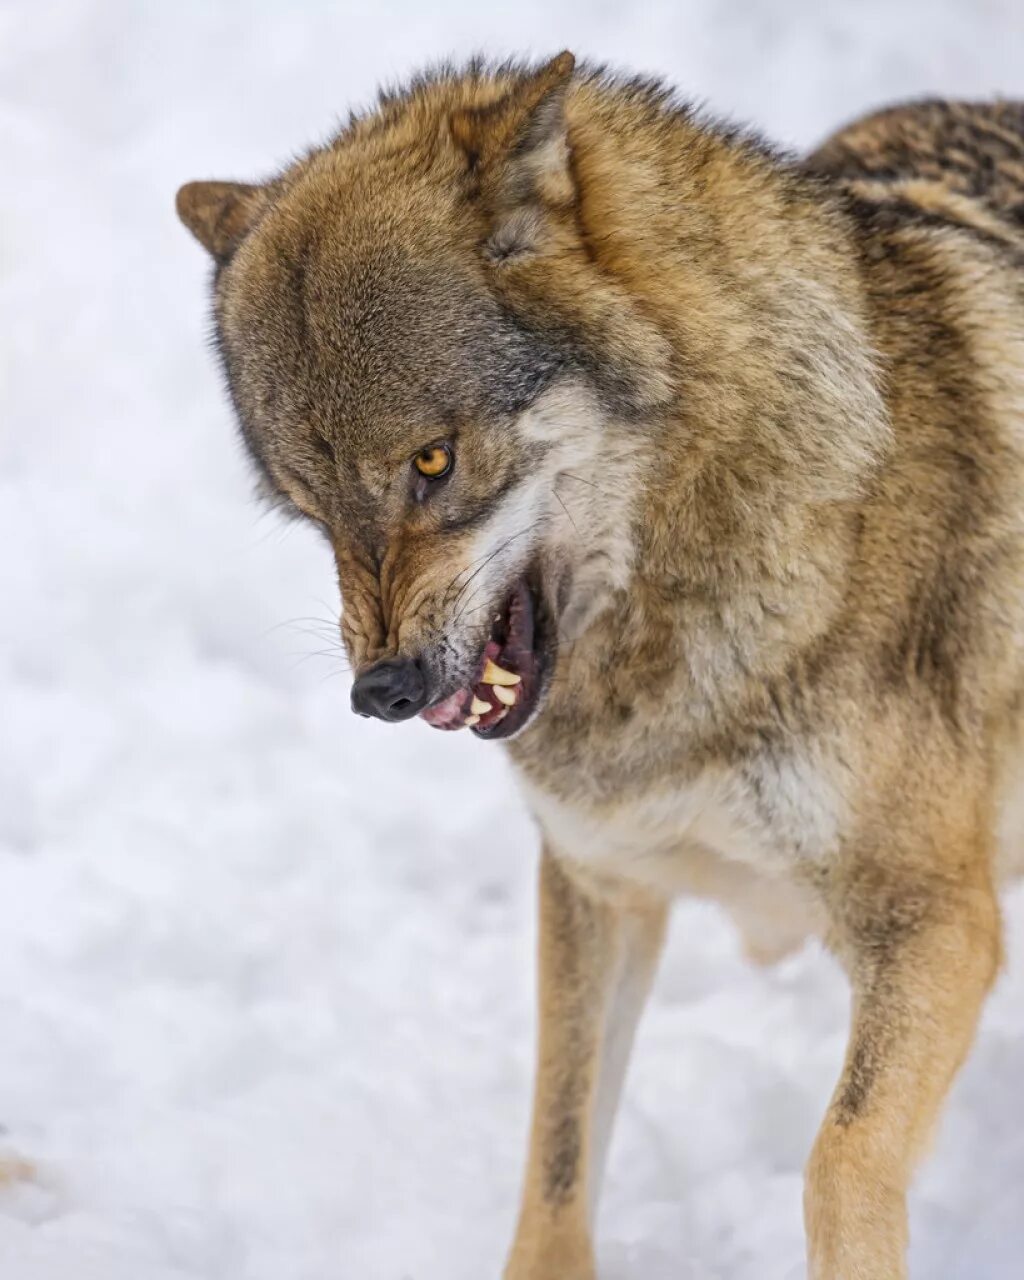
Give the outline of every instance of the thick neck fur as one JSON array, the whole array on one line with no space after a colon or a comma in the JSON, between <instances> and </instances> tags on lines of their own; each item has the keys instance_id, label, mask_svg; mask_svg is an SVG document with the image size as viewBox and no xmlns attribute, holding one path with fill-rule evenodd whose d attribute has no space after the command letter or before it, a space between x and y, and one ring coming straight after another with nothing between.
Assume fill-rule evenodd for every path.
<instances>
[{"instance_id":1,"label":"thick neck fur","mask_svg":"<svg viewBox=\"0 0 1024 1280\"><path fill-rule=\"evenodd\" d=\"M843 607L856 537L858 508L888 447L890 429L865 318L858 262L850 230L827 192L755 146L584 83L569 102L569 115L582 229L597 261L620 282L671 341L674 403L646 424L612 428L639 453L630 538L634 552L630 584L588 632L562 652L549 706L512 751L529 773L592 746L618 771L629 758L646 770L648 754L628 730L634 724L653 751L699 755L707 743L742 734L744 713L763 704L770 682L820 637Z\"/></svg>"}]
</instances>

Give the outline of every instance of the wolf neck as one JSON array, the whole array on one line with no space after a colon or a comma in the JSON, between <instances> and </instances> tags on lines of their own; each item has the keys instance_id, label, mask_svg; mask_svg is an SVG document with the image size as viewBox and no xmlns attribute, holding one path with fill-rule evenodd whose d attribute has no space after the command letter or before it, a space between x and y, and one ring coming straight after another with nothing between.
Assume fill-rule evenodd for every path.
<instances>
[{"instance_id":1,"label":"wolf neck","mask_svg":"<svg viewBox=\"0 0 1024 1280\"><path fill-rule=\"evenodd\" d=\"M707 127L684 114L642 108L630 98L582 85L571 117L582 223L598 260L667 335L673 354L674 405L654 431L659 462L654 478L666 496L692 495L689 514L711 507L741 524L749 511L777 512L780 504L814 505L857 498L888 445L889 425L871 345L858 254L850 228L827 189L753 142ZM700 539L699 519L687 531Z\"/></svg>"},{"instance_id":2,"label":"wolf neck","mask_svg":"<svg viewBox=\"0 0 1024 1280\"><path fill-rule=\"evenodd\" d=\"M605 266L629 289L672 341L676 398L671 409L646 426L616 428L635 432L645 463L635 497L631 585L568 654L551 710L555 730L562 700L600 699L593 671L617 672L603 704L623 711L640 696L672 708L676 724L721 731L732 708L749 703L752 684L765 684L819 637L843 608L860 504L888 447L890 426L871 347L853 239L826 192L760 149L701 128L685 118L618 119L611 103L578 102L572 117L581 195L581 218Z\"/></svg>"}]
</instances>

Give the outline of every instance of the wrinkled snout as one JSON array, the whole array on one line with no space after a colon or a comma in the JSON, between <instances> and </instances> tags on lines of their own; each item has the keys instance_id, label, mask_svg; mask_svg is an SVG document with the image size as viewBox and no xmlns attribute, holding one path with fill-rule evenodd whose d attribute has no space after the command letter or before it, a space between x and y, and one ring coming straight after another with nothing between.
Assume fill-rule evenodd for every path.
<instances>
[{"instance_id":1,"label":"wrinkled snout","mask_svg":"<svg viewBox=\"0 0 1024 1280\"><path fill-rule=\"evenodd\" d=\"M351 704L354 711L365 717L374 717L390 722L402 721L413 717L423 709L427 701L427 682L419 662L413 658L397 657L379 661L360 674L355 681L351 693Z\"/></svg>"}]
</instances>

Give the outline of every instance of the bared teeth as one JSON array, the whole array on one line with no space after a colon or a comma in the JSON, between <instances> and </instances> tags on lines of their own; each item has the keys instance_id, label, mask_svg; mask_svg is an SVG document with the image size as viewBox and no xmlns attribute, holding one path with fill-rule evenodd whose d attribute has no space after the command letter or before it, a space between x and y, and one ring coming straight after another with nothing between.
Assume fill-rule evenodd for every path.
<instances>
[{"instance_id":1,"label":"bared teeth","mask_svg":"<svg viewBox=\"0 0 1024 1280\"><path fill-rule=\"evenodd\" d=\"M515 689L499 685L495 685L491 687L495 696L506 708L514 705L517 699L517 693Z\"/></svg>"},{"instance_id":2,"label":"bared teeth","mask_svg":"<svg viewBox=\"0 0 1024 1280\"><path fill-rule=\"evenodd\" d=\"M493 723L496 724L505 718L508 713L508 708L503 708L494 718Z\"/></svg>"},{"instance_id":3,"label":"bared teeth","mask_svg":"<svg viewBox=\"0 0 1024 1280\"><path fill-rule=\"evenodd\" d=\"M474 695L470 708L471 714L475 716L480 717L488 713L493 710L493 705Z\"/></svg>"},{"instance_id":4,"label":"bared teeth","mask_svg":"<svg viewBox=\"0 0 1024 1280\"><path fill-rule=\"evenodd\" d=\"M477 714L472 714L465 719L464 723L467 727L471 727L478 723L479 723L481 717Z\"/></svg>"},{"instance_id":5,"label":"bared teeth","mask_svg":"<svg viewBox=\"0 0 1024 1280\"><path fill-rule=\"evenodd\" d=\"M521 682L521 677L517 674L508 671L494 663L491 659L487 659L480 681L493 686L503 686L511 687L517 685Z\"/></svg>"}]
</instances>

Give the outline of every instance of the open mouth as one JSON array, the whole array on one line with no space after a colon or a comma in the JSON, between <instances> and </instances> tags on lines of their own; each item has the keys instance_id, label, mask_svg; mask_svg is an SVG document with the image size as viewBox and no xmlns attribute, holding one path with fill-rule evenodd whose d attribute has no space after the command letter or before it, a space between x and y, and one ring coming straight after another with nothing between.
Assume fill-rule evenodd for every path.
<instances>
[{"instance_id":1,"label":"open mouth","mask_svg":"<svg viewBox=\"0 0 1024 1280\"><path fill-rule=\"evenodd\" d=\"M514 588L501 611L494 617L490 636L483 649L472 684L464 687L419 714L426 722L439 729L449 730L470 727L477 736L494 739L511 737L527 723L538 701L543 673L542 647L538 643L538 610L534 594L524 577Z\"/></svg>"}]
</instances>

